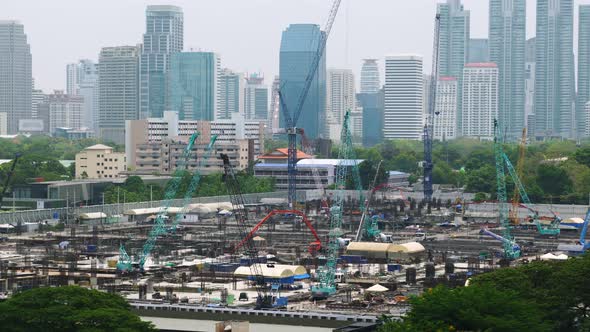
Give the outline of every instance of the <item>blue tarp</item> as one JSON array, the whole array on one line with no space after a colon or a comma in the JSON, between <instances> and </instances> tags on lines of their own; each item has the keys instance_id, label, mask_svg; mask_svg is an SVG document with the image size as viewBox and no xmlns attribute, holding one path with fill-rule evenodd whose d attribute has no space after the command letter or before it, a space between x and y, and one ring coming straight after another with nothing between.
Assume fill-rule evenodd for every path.
<instances>
[{"instance_id":1,"label":"blue tarp","mask_svg":"<svg viewBox=\"0 0 590 332\"><path fill-rule=\"evenodd\" d=\"M306 273L307 274L295 275L293 278L298 281L299 280L309 279L310 277L310 275Z\"/></svg>"}]
</instances>

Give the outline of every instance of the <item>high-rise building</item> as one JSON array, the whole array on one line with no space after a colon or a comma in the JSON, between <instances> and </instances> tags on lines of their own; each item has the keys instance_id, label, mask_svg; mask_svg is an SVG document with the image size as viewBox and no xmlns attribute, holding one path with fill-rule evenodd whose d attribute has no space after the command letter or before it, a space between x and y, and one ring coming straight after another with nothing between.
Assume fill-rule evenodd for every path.
<instances>
[{"instance_id":1,"label":"high-rise building","mask_svg":"<svg viewBox=\"0 0 590 332\"><path fill-rule=\"evenodd\" d=\"M140 49L136 46L119 46L117 47L108 47L102 48L99 56L98 73L99 71L98 86L99 87L98 98L99 135L105 140L114 142L120 144L124 143L125 120L133 120L138 118L138 97L139 55Z\"/></svg>"},{"instance_id":2,"label":"high-rise building","mask_svg":"<svg viewBox=\"0 0 590 332\"><path fill-rule=\"evenodd\" d=\"M325 32L321 31L319 26L314 24L291 24L282 34L280 53L280 68L279 72L281 93L288 110L291 114L295 112L307 77L317 52L320 41ZM298 120L297 127L303 128L310 139L314 139L326 135L325 107L326 97L326 53L321 59ZM280 126L286 128L284 113L282 110L279 114Z\"/></svg>"},{"instance_id":3,"label":"high-rise building","mask_svg":"<svg viewBox=\"0 0 590 332\"><path fill-rule=\"evenodd\" d=\"M383 141L383 89L381 89L376 93L360 93L355 96L359 104L362 108L362 125L363 123L362 136L363 146L370 147L379 144Z\"/></svg>"},{"instance_id":4,"label":"high-rise building","mask_svg":"<svg viewBox=\"0 0 590 332\"><path fill-rule=\"evenodd\" d=\"M580 135L582 137L590 137L590 101L585 104L584 111L582 116L583 126L582 131Z\"/></svg>"},{"instance_id":5,"label":"high-rise building","mask_svg":"<svg viewBox=\"0 0 590 332\"><path fill-rule=\"evenodd\" d=\"M534 116L535 82L536 53L535 51L536 38L531 38L526 41L525 48L525 124L529 137L535 137L534 131L535 127Z\"/></svg>"},{"instance_id":6,"label":"high-rise building","mask_svg":"<svg viewBox=\"0 0 590 332\"><path fill-rule=\"evenodd\" d=\"M349 69L328 69L327 76L327 89L326 112L326 118L329 131L329 138L333 141L339 142L343 123L344 116L347 111L354 112L356 104L355 97L355 85L353 72Z\"/></svg>"},{"instance_id":7,"label":"high-rise building","mask_svg":"<svg viewBox=\"0 0 590 332\"><path fill-rule=\"evenodd\" d=\"M385 64L384 110L383 131L383 137L386 139L402 139L421 140L423 129L423 90L424 86L423 71L423 60L421 56L415 55L394 55L386 57Z\"/></svg>"},{"instance_id":8,"label":"high-rise building","mask_svg":"<svg viewBox=\"0 0 590 332\"><path fill-rule=\"evenodd\" d=\"M473 137L481 139L489 140L493 139L494 135L493 122L498 117L499 89L499 72L496 63L473 63L465 65L463 80L463 111L462 113L463 121L462 135L466 137Z\"/></svg>"},{"instance_id":9,"label":"high-rise building","mask_svg":"<svg viewBox=\"0 0 590 332\"><path fill-rule=\"evenodd\" d=\"M381 88L380 76L379 67L376 59L364 59L363 64L361 70L361 76L360 78L361 82L360 93L378 93Z\"/></svg>"},{"instance_id":10,"label":"high-rise building","mask_svg":"<svg viewBox=\"0 0 590 332\"><path fill-rule=\"evenodd\" d=\"M16 134L19 130L18 126L19 120L31 119L32 107L32 92L33 88L32 77L32 59L30 49L24 29L23 25L17 21L7 20L0 20L0 113L6 113L8 134Z\"/></svg>"},{"instance_id":11,"label":"high-rise building","mask_svg":"<svg viewBox=\"0 0 590 332\"><path fill-rule=\"evenodd\" d=\"M489 35L490 61L498 65L499 75L499 123L508 138L515 139L520 137L525 124L525 54L526 32L526 0L489 0Z\"/></svg>"},{"instance_id":12,"label":"high-rise building","mask_svg":"<svg viewBox=\"0 0 590 332\"><path fill-rule=\"evenodd\" d=\"M468 63L475 63L488 62L490 61L489 44L489 39L479 38L477 39L470 39L469 42Z\"/></svg>"},{"instance_id":13,"label":"high-rise building","mask_svg":"<svg viewBox=\"0 0 590 332\"><path fill-rule=\"evenodd\" d=\"M538 138L557 137L574 138L574 106L575 88L573 44L573 0L537 0L536 52L535 89L535 117L536 127L535 133Z\"/></svg>"},{"instance_id":14,"label":"high-rise building","mask_svg":"<svg viewBox=\"0 0 590 332\"><path fill-rule=\"evenodd\" d=\"M219 97L219 91L218 87L220 68L220 58L216 53L206 52L184 52L173 54L169 74L169 109L178 113L181 120L202 120L213 121L215 118L215 113Z\"/></svg>"},{"instance_id":15,"label":"high-rise building","mask_svg":"<svg viewBox=\"0 0 590 332\"><path fill-rule=\"evenodd\" d=\"M52 94L47 95L44 104L40 107L46 107L49 112L49 121L48 128L50 134L54 134L57 128L81 129L83 122L83 114L82 116L84 100L82 96L76 95L66 95L63 91L57 90Z\"/></svg>"},{"instance_id":16,"label":"high-rise building","mask_svg":"<svg viewBox=\"0 0 590 332\"><path fill-rule=\"evenodd\" d=\"M458 135L457 130L457 88L458 86L456 77L440 77L437 86L437 92L436 97L433 134L434 139L443 141L455 139Z\"/></svg>"},{"instance_id":17,"label":"high-rise building","mask_svg":"<svg viewBox=\"0 0 590 332\"><path fill-rule=\"evenodd\" d=\"M224 67L219 74L219 81L218 85L219 93L218 92L219 99L217 103L216 120L226 119L231 119L233 113L244 114L244 101L245 85L243 73L238 73Z\"/></svg>"},{"instance_id":18,"label":"high-rise building","mask_svg":"<svg viewBox=\"0 0 590 332\"><path fill-rule=\"evenodd\" d=\"M84 97L84 104L82 114L83 127L88 128L94 132L98 132L98 74L98 70L97 65L91 60L87 59L83 59L76 63L68 64L66 67L66 76L67 81L66 88L66 93L68 96L79 95Z\"/></svg>"},{"instance_id":19,"label":"high-rise building","mask_svg":"<svg viewBox=\"0 0 590 332\"><path fill-rule=\"evenodd\" d=\"M257 74L251 74L246 80L246 84L244 96L245 101L244 104L244 112L246 120L258 120L268 122L269 118L269 108L268 87L264 83L264 77Z\"/></svg>"},{"instance_id":20,"label":"high-rise building","mask_svg":"<svg viewBox=\"0 0 590 332\"><path fill-rule=\"evenodd\" d=\"M439 64L439 77L455 77L458 81L458 126L461 127L461 106L462 80L463 68L468 59L470 35L470 11L464 10L461 0L447 0L446 3L440 3L437 8L437 12L440 16Z\"/></svg>"},{"instance_id":21,"label":"high-rise building","mask_svg":"<svg viewBox=\"0 0 590 332\"><path fill-rule=\"evenodd\" d=\"M180 7L168 5L155 5L146 7L146 31L143 36L143 40L140 64L140 118L155 117L161 117L166 107L167 77L167 73L170 67L171 55L183 51L183 13Z\"/></svg>"},{"instance_id":22,"label":"high-rise building","mask_svg":"<svg viewBox=\"0 0 590 332\"><path fill-rule=\"evenodd\" d=\"M280 88L280 80L278 76L275 76L272 85L271 89L270 112L270 119L269 121L272 133L280 128L279 122L280 104L279 90Z\"/></svg>"},{"instance_id":23,"label":"high-rise building","mask_svg":"<svg viewBox=\"0 0 590 332\"><path fill-rule=\"evenodd\" d=\"M590 128L586 128L586 108L587 104L590 100L590 5L579 5L579 21L578 44L578 84L576 120L578 133L577 138L588 137L587 133L590 131Z\"/></svg>"}]
</instances>

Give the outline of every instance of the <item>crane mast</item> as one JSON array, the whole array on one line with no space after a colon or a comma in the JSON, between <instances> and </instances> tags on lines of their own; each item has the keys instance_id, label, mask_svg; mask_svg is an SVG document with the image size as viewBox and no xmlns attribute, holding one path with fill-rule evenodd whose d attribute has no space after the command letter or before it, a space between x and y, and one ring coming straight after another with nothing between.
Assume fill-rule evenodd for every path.
<instances>
[{"instance_id":1,"label":"crane mast","mask_svg":"<svg viewBox=\"0 0 590 332\"><path fill-rule=\"evenodd\" d=\"M434 129L433 131L436 102L437 86L438 80L440 29L440 14L437 13L435 19L435 25L433 49L432 71L431 80L432 80L429 93L429 99L428 112L426 118L423 135L424 147L424 199L428 202L432 201L433 189L433 170L434 166L432 156L432 150Z\"/></svg>"},{"instance_id":2,"label":"crane mast","mask_svg":"<svg viewBox=\"0 0 590 332\"><path fill-rule=\"evenodd\" d=\"M522 135L521 140L519 147L519 155L516 168L516 173L519 179L523 176L526 141L527 130L525 126L522 131ZM515 187L512 200L512 204L510 212L510 219L514 225L519 223L518 215L520 196L520 191Z\"/></svg>"}]
</instances>

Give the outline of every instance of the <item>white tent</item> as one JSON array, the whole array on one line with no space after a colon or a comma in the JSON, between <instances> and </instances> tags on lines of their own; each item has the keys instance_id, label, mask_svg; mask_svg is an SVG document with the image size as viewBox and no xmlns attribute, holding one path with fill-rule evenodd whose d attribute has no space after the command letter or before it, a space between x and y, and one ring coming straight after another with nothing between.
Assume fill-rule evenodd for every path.
<instances>
[{"instance_id":1,"label":"white tent","mask_svg":"<svg viewBox=\"0 0 590 332\"><path fill-rule=\"evenodd\" d=\"M368 292L372 292L379 293L389 291L389 289L379 284L377 284L371 287L366 290Z\"/></svg>"}]
</instances>

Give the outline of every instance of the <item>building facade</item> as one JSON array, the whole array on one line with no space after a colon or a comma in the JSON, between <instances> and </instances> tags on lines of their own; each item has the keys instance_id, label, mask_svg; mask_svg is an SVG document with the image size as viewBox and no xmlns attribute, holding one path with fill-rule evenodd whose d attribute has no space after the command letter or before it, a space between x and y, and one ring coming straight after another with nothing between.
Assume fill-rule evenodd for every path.
<instances>
[{"instance_id":1,"label":"building facade","mask_svg":"<svg viewBox=\"0 0 590 332\"><path fill-rule=\"evenodd\" d=\"M143 41L140 62L140 81L139 104L139 114L141 118L154 117L162 117L163 113L166 108L166 96L168 81L167 73L170 67L171 55L183 51L183 13L180 7L168 5L155 5L146 7L146 31L143 37Z\"/></svg>"},{"instance_id":2,"label":"building facade","mask_svg":"<svg viewBox=\"0 0 590 332\"><path fill-rule=\"evenodd\" d=\"M268 88L264 83L264 77L257 74L252 74L246 79L246 83L244 97L244 112L246 120L254 120L263 121L268 123L269 117L269 97Z\"/></svg>"},{"instance_id":3,"label":"building facade","mask_svg":"<svg viewBox=\"0 0 590 332\"><path fill-rule=\"evenodd\" d=\"M245 100L244 96L245 90L245 83L243 73L238 73L226 68L225 68L220 71L219 78L218 89L219 89L216 115L215 120L230 119L234 113L240 114L244 114L244 104Z\"/></svg>"},{"instance_id":4,"label":"building facade","mask_svg":"<svg viewBox=\"0 0 590 332\"><path fill-rule=\"evenodd\" d=\"M182 52L173 55L169 75L169 86L170 110L177 112L182 120L197 120L214 121L219 95L218 85L220 69L220 59L217 54L209 52Z\"/></svg>"},{"instance_id":5,"label":"building facade","mask_svg":"<svg viewBox=\"0 0 590 332\"><path fill-rule=\"evenodd\" d=\"M18 128L19 120L31 119L32 115L32 92L33 88L32 75L32 59L30 49L24 29L23 25L17 21L7 20L0 20L0 113L6 113L8 135L17 134Z\"/></svg>"},{"instance_id":6,"label":"building facade","mask_svg":"<svg viewBox=\"0 0 590 332\"><path fill-rule=\"evenodd\" d=\"M470 38L470 11L465 10L460 0L447 0L446 3L440 3L437 8L437 12L440 16L439 64L439 68L438 73L439 77L453 77L457 78L458 84L458 127L461 128L461 118L460 114L462 109L461 105L462 81L463 68L468 59L469 44Z\"/></svg>"},{"instance_id":7,"label":"building facade","mask_svg":"<svg viewBox=\"0 0 590 332\"><path fill-rule=\"evenodd\" d=\"M421 56L415 55L394 55L386 57L385 64L386 68L385 75L384 100L383 133L383 139L400 139L421 140L423 129L423 60Z\"/></svg>"},{"instance_id":8,"label":"building facade","mask_svg":"<svg viewBox=\"0 0 590 332\"><path fill-rule=\"evenodd\" d=\"M462 136L476 138L486 140L492 140L494 136L493 121L498 118L499 98L499 71L496 63L474 63L465 65L463 79L463 121Z\"/></svg>"},{"instance_id":9,"label":"building facade","mask_svg":"<svg viewBox=\"0 0 590 332\"><path fill-rule=\"evenodd\" d=\"M370 147L381 143L383 139L383 90L381 89L376 93L361 93L356 95L357 101L362 109L363 115L363 125L362 138L363 146Z\"/></svg>"},{"instance_id":10,"label":"building facade","mask_svg":"<svg viewBox=\"0 0 590 332\"><path fill-rule=\"evenodd\" d=\"M279 72L281 93L290 114L295 112L307 78L317 52L320 41L324 33L317 24L291 24L282 34L280 53L280 68ZM326 136L325 116L326 90L326 54L324 53L312 82L296 126L304 129L308 138L313 139ZM283 111L279 112L280 127L285 128L286 122Z\"/></svg>"},{"instance_id":11,"label":"building facade","mask_svg":"<svg viewBox=\"0 0 590 332\"><path fill-rule=\"evenodd\" d=\"M499 124L504 128L507 138L515 140L520 137L525 124L525 54L526 32L526 0L489 0L489 15L490 19L489 28L490 52L490 61L498 65L499 75Z\"/></svg>"},{"instance_id":12,"label":"building facade","mask_svg":"<svg viewBox=\"0 0 590 332\"><path fill-rule=\"evenodd\" d=\"M440 77L437 86L436 102L434 119L433 138L440 141L451 140L458 137L457 126L457 98L458 80L453 77Z\"/></svg>"},{"instance_id":13,"label":"building facade","mask_svg":"<svg viewBox=\"0 0 590 332\"><path fill-rule=\"evenodd\" d=\"M573 46L573 0L537 0L536 52L535 89L535 134L539 139L554 137L574 138L574 112L575 82Z\"/></svg>"},{"instance_id":14,"label":"building facade","mask_svg":"<svg viewBox=\"0 0 590 332\"><path fill-rule=\"evenodd\" d=\"M468 63L475 63L490 62L489 39L481 38L473 39L473 38L469 40Z\"/></svg>"},{"instance_id":15,"label":"building facade","mask_svg":"<svg viewBox=\"0 0 590 332\"><path fill-rule=\"evenodd\" d=\"M339 142L343 124L344 116L347 111L354 112L356 107L355 92L355 79L352 70L346 69L328 69L327 76L327 89L326 112L326 119L329 132L329 137L332 141Z\"/></svg>"},{"instance_id":16,"label":"building facade","mask_svg":"<svg viewBox=\"0 0 590 332\"><path fill-rule=\"evenodd\" d=\"M75 168L76 176L77 179L87 178L90 179L113 178L119 177L122 172L126 171L126 162L124 153L113 152L113 148L102 144L98 144L87 148L76 154Z\"/></svg>"},{"instance_id":17,"label":"building facade","mask_svg":"<svg viewBox=\"0 0 590 332\"><path fill-rule=\"evenodd\" d=\"M271 132L277 131L280 127L280 99L279 94L280 84L280 80L278 76L276 76L273 81L271 89L270 110L270 115L269 113L270 118L269 123Z\"/></svg>"},{"instance_id":18,"label":"building facade","mask_svg":"<svg viewBox=\"0 0 590 332\"><path fill-rule=\"evenodd\" d=\"M138 118L138 108L139 48L135 46L120 46L118 47L105 47L100 51L98 69L99 73L98 86L98 118L99 136L108 141L112 141L119 144L124 144L124 132L126 120L133 120Z\"/></svg>"},{"instance_id":19,"label":"building facade","mask_svg":"<svg viewBox=\"0 0 590 332\"><path fill-rule=\"evenodd\" d=\"M578 133L577 138L584 138L589 137L587 128L586 127L586 110L587 104L590 100L590 5L579 5L579 20L578 43L578 74L577 111L577 115L576 122L578 125L577 129Z\"/></svg>"},{"instance_id":20,"label":"building facade","mask_svg":"<svg viewBox=\"0 0 590 332\"><path fill-rule=\"evenodd\" d=\"M526 41L525 48L525 120L525 124L529 137L535 137L534 132L535 127L534 114L535 90L535 80L536 58L536 53L535 48L536 42L536 38L531 38Z\"/></svg>"},{"instance_id":21,"label":"building facade","mask_svg":"<svg viewBox=\"0 0 590 332\"><path fill-rule=\"evenodd\" d=\"M63 91L57 90L52 94L47 95L45 101L46 105L41 106L46 107L49 113L49 127L48 129L50 134L54 135L57 128L64 127L79 130L83 124L83 109L84 101L83 97L76 95L66 95Z\"/></svg>"},{"instance_id":22,"label":"building facade","mask_svg":"<svg viewBox=\"0 0 590 332\"><path fill-rule=\"evenodd\" d=\"M361 76L360 78L361 82L360 93L366 94L369 93L378 93L381 89L380 73L378 64L376 59L364 59L363 64L361 70Z\"/></svg>"}]
</instances>

